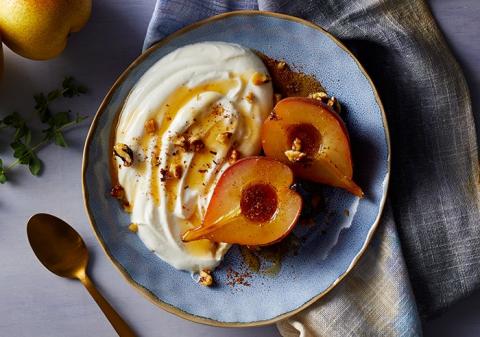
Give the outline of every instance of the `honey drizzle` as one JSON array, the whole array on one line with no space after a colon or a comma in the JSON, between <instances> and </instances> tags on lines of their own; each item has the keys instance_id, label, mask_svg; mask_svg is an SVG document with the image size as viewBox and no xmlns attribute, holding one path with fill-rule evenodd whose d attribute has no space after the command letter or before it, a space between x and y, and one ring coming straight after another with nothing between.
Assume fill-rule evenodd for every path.
<instances>
[{"instance_id":1,"label":"honey drizzle","mask_svg":"<svg viewBox=\"0 0 480 337\"><path fill-rule=\"evenodd\" d=\"M215 92L226 95L233 86L237 85L237 81L232 79L228 79L205 84L192 88L182 86L169 96L165 102L155 114L159 128L156 132L156 143L155 147L156 151L153 155L158 157L162 143L161 139L170 126L177 112L191 100L200 94L208 91ZM202 185L206 189L211 182L204 182L205 171L215 158L215 154L209 152L208 145L216 139L212 136L215 132L216 126L215 121L211 121L212 126L206 135L206 146L202 151L195 153L191 165L188 175L185 180L188 188ZM168 203L167 208L169 212L173 212L175 207L175 201L177 197L178 183L178 179L174 179L170 177L162 177L156 162L153 157L151 162L152 177L150 184L151 195L156 205L160 205L160 179L165 179L165 187L167 191L168 199ZM204 256L208 254L213 255L216 251L219 245L208 240L199 240L185 244L185 249L194 256ZM201 217L198 208L187 221L181 221L180 232L182 233L191 228L201 225ZM167 170L171 165L180 164L181 157L180 152L176 155L168 155ZM146 133L141 139L141 143L146 145L143 150L146 150L153 136ZM215 118L209 114L204 118Z\"/></svg>"}]
</instances>

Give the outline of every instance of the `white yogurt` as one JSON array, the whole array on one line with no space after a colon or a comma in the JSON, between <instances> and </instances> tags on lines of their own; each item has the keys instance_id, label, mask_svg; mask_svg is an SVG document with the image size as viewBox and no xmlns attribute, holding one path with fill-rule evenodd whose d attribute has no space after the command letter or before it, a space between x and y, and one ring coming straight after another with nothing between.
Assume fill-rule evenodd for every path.
<instances>
[{"instance_id":1,"label":"white yogurt","mask_svg":"<svg viewBox=\"0 0 480 337\"><path fill-rule=\"evenodd\" d=\"M123 186L127 200L131 206L131 222L138 224L138 234L145 245L162 259L177 269L192 271L215 268L229 248L228 244L215 244L207 240L183 243L181 237L186 230L200 225L217 180L228 165L228 153L235 148L242 156L257 155L261 146L260 132L262 123L272 108L272 86L270 82L256 86L251 79L255 72L268 74L267 69L259 58L250 50L238 45L219 42L205 42L185 46L170 53L154 64L141 78L132 90L123 107L116 130L115 142L127 144L135 154L134 166L118 168L118 181ZM205 148L198 152L185 151L173 144L183 136L190 137L195 135L203 141ZM176 165L182 165L182 177L163 179L167 170ZM145 130L144 123L153 118L157 125L155 134L148 134ZM217 135L227 132L232 133L231 139L222 142ZM117 169L122 160L117 159Z\"/></svg>"}]
</instances>

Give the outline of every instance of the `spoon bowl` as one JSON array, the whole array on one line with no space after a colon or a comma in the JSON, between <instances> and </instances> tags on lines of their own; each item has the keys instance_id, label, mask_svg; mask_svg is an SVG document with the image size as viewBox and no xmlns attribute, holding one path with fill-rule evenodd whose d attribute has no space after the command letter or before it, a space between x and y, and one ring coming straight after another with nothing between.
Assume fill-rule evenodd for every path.
<instances>
[{"instance_id":1,"label":"spoon bowl","mask_svg":"<svg viewBox=\"0 0 480 337\"><path fill-rule=\"evenodd\" d=\"M29 242L34 252L39 260L47 269L61 277L75 278L79 278L86 269L88 262L88 252L85 243L79 234L70 226L62 220L54 216L47 214L35 214L29 221L27 227L27 233Z\"/></svg>"},{"instance_id":2,"label":"spoon bowl","mask_svg":"<svg viewBox=\"0 0 480 337\"><path fill-rule=\"evenodd\" d=\"M72 227L62 220L52 215L46 214L36 214L29 219L27 226L27 234L29 242L35 254L42 264L49 270L59 276L68 278L77 279L82 283L99 306L118 334L122 337L136 336L128 325L101 294L96 288L88 276L86 271L88 263L88 251L82 238Z\"/></svg>"}]
</instances>

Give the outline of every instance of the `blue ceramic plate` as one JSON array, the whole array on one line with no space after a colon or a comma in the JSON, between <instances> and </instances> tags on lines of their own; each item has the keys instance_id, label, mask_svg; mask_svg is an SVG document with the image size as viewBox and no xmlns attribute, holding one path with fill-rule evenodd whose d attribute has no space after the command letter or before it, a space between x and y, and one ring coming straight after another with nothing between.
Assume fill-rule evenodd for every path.
<instances>
[{"instance_id":1,"label":"blue ceramic plate","mask_svg":"<svg viewBox=\"0 0 480 337\"><path fill-rule=\"evenodd\" d=\"M341 43L319 27L297 18L272 13L247 11L230 13L210 18L180 30L146 51L124 72L111 89L100 107L92 125L85 146L83 166L83 183L85 206L95 233L110 258L130 283L161 307L182 317L198 322L219 326L247 326L268 324L296 313L328 292L350 271L366 248L378 223L385 199L389 177L390 155L387 125L381 103L372 82L359 63ZM238 248L231 249L221 266L215 272L217 286L210 288L202 287L193 282L190 273L175 270L147 249L137 236L128 231L129 217L108 194L112 184L109 174L109 161L111 154L109 139L118 114L126 97L139 78L160 58L177 48L201 41L221 41L237 43L260 51L273 58L285 60L305 72L316 76L332 95L339 99L345 112L345 121L350 132L355 168L355 179L367 196L361 200L339 189L322 188L326 203L326 211L316 215L316 225L307 230L299 229L304 238L296 255L291 254L284 258L280 272L275 276L263 273L253 273L247 277L248 286L242 285L228 286L229 266L242 274L244 266Z\"/></svg>"}]
</instances>

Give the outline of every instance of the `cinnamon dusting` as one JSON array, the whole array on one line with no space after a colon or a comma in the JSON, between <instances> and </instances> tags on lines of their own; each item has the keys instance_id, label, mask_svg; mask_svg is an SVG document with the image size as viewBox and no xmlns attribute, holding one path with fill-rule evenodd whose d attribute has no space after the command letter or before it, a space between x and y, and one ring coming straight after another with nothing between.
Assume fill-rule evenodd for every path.
<instances>
[{"instance_id":1,"label":"cinnamon dusting","mask_svg":"<svg viewBox=\"0 0 480 337\"><path fill-rule=\"evenodd\" d=\"M309 94L317 92L325 92L325 90L319 82L314 76L293 70L290 66L283 61L279 61L271 58L260 52L256 51L257 56L259 56L267 68L270 74L275 92L279 93L284 97L296 96L307 97Z\"/></svg>"}]
</instances>

